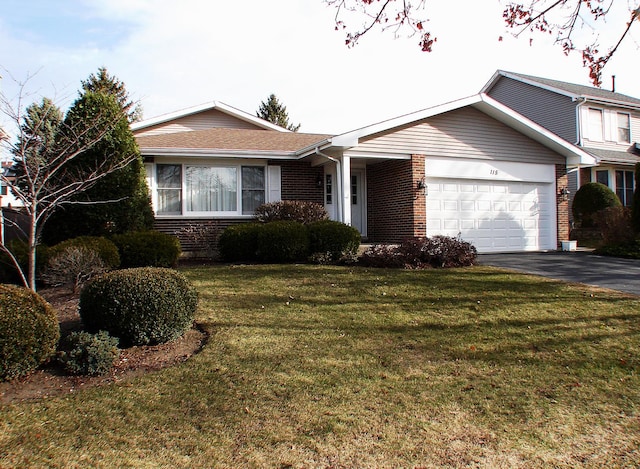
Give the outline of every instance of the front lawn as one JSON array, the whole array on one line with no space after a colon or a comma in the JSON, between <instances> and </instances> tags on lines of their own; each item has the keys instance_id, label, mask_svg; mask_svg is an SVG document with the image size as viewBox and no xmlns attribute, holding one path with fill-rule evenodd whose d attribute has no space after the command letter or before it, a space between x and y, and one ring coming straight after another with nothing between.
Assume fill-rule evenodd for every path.
<instances>
[{"instance_id":1,"label":"front lawn","mask_svg":"<svg viewBox=\"0 0 640 469\"><path fill-rule=\"evenodd\" d=\"M183 271L201 291L198 321L211 335L203 351L184 364L129 381L30 403L13 404L0 408L0 467L510 467L635 467L640 459L640 386L638 350L640 343L640 298L579 286L574 286L485 267L445 270L411 271L315 266L196 266Z\"/></svg>"}]
</instances>

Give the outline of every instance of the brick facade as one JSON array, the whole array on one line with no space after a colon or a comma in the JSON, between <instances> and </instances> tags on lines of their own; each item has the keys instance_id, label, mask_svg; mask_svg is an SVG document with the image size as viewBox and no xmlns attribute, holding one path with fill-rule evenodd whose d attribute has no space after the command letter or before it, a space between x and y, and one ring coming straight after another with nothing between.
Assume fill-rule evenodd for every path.
<instances>
[{"instance_id":1,"label":"brick facade","mask_svg":"<svg viewBox=\"0 0 640 469\"><path fill-rule=\"evenodd\" d=\"M556 164L556 195L557 217L557 243L559 248L561 243L559 242L569 240L570 228L570 214L569 197L562 196L560 192L564 188L568 188L568 182L567 169L565 164Z\"/></svg>"},{"instance_id":2,"label":"brick facade","mask_svg":"<svg viewBox=\"0 0 640 469\"><path fill-rule=\"evenodd\" d=\"M318 185L317 182L323 180L324 170L322 166L312 167L310 163L302 161L269 161L268 165L279 165L281 168L282 200L291 200L308 201L324 204L324 188L322 184Z\"/></svg>"},{"instance_id":3,"label":"brick facade","mask_svg":"<svg viewBox=\"0 0 640 469\"><path fill-rule=\"evenodd\" d=\"M368 234L369 241L375 242L396 243L410 237L426 235L426 199L423 191L416 190L418 181L423 180L425 175L425 161L423 155L414 155L411 160L395 160L378 163L367 167L367 174Z\"/></svg>"}]
</instances>

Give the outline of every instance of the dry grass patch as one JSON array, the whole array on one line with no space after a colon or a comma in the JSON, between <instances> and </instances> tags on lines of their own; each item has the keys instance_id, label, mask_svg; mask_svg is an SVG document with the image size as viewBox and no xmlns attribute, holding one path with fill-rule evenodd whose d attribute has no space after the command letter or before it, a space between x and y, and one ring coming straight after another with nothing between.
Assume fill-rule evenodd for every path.
<instances>
[{"instance_id":1,"label":"dry grass patch","mask_svg":"<svg viewBox=\"0 0 640 469\"><path fill-rule=\"evenodd\" d=\"M640 342L640 303L639 298L480 267L445 271L403 271L317 266L221 266L189 268L185 273L202 293L198 320L211 335L207 347L185 364L126 383L81 392L64 398L6 406L0 410L0 464L63 467L413 467L633 467L640 458L639 386L637 349Z\"/></svg>"}]
</instances>

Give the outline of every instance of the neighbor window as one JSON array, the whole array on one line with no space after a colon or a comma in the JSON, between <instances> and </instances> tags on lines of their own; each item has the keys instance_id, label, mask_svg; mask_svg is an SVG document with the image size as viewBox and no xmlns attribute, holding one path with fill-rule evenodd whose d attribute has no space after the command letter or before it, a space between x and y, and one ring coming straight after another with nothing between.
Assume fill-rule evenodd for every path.
<instances>
[{"instance_id":1,"label":"neighbor window","mask_svg":"<svg viewBox=\"0 0 640 469\"><path fill-rule=\"evenodd\" d=\"M589 108L588 113L588 136L589 140L603 141L603 112L601 109L597 109Z\"/></svg>"},{"instance_id":2,"label":"neighbor window","mask_svg":"<svg viewBox=\"0 0 640 469\"><path fill-rule=\"evenodd\" d=\"M332 204L332 174L328 174L324 177L326 178L325 183L325 194L326 194L325 198L326 204Z\"/></svg>"},{"instance_id":3,"label":"neighbor window","mask_svg":"<svg viewBox=\"0 0 640 469\"><path fill-rule=\"evenodd\" d=\"M634 186L634 171L616 171L616 193L620 200L624 206L631 206L633 198Z\"/></svg>"},{"instance_id":4,"label":"neighbor window","mask_svg":"<svg viewBox=\"0 0 640 469\"><path fill-rule=\"evenodd\" d=\"M159 164L156 171L158 203L158 213L164 215L181 214L186 213L197 214L252 215L257 207L265 202L266 194L265 166L215 166L201 165Z\"/></svg>"},{"instance_id":5,"label":"neighbor window","mask_svg":"<svg viewBox=\"0 0 640 469\"><path fill-rule=\"evenodd\" d=\"M631 143L630 134L630 118L629 114L623 113L617 113L617 136L618 142L625 143Z\"/></svg>"},{"instance_id":6,"label":"neighbor window","mask_svg":"<svg viewBox=\"0 0 640 469\"><path fill-rule=\"evenodd\" d=\"M596 182L609 186L609 174L608 170L597 170L596 173Z\"/></svg>"},{"instance_id":7,"label":"neighbor window","mask_svg":"<svg viewBox=\"0 0 640 469\"><path fill-rule=\"evenodd\" d=\"M8 190L6 185L2 184L1 186L0 184L0 195L5 196L8 194Z\"/></svg>"}]
</instances>

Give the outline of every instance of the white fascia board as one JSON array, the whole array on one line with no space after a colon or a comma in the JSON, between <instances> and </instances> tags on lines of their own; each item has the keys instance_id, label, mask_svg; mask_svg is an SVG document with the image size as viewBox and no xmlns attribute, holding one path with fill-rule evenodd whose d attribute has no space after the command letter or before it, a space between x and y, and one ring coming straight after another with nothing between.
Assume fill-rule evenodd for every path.
<instances>
[{"instance_id":1,"label":"white fascia board","mask_svg":"<svg viewBox=\"0 0 640 469\"><path fill-rule=\"evenodd\" d=\"M173 120L209 110L217 109L224 113L266 129L284 132L291 132L291 131L271 123L265 120L225 104L218 101L213 101L166 114L161 115L148 119L133 123L130 126L132 131L136 131Z\"/></svg>"},{"instance_id":2,"label":"white fascia board","mask_svg":"<svg viewBox=\"0 0 640 469\"><path fill-rule=\"evenodd\" d=\"M292 160L297 159L296 153L292 152L261 151L249 150L225 150L197 149L163 148L141 148L140 152L142 156L156 156L179 157L194 157L199 158L203 157L218 158L236 158L259 159L273 159Z\"/></svg>"},{"instance_id":3,"label":"white fascia board","mask_svg":"<svg viewBox=\"0 0 640 469\"><path fill-rule=\"evenodd\" d=\"M568 165L593 166L597 165L598 161L596 157L576 146L568 142L541 126L487 95L481 94L479 102L474 104L473 107L543 145L552 150L565 157Z\"/></svg>"},{"instance_id":4,"label":"white fascia board","mask_svg":"<svg viewBox=\"0 0 640 469\"><path fill-rule=\"evenodd\" d=\"M624 108L624 109L639 110L640 106L625 102L614 100L603 99L603 98L594 97L587 95L582 96L586 101L586 105L592 103L599 106L606 106Z\"/></svg>"},{"instance_id":5,"label":"white fascia board","mask_svg":"<svg viewBox=\"0 0 640 469\"><path fill-rule=\"evenodd\" d=\"M484 86L482 88L480 91L480 94L487 94L490 90L496 83L501 76L503 76L504 72L500 70L497 70Z\"/></svg>"}]
</instances>

